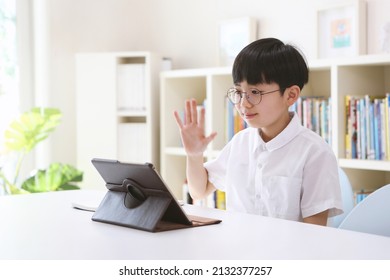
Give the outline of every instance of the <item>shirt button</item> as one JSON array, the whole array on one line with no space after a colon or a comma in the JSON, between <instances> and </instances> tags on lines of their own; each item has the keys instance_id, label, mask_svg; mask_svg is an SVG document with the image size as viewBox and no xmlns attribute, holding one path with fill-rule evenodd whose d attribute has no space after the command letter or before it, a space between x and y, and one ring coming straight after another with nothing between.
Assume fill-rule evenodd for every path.
<instances>
[{"instance_id":1,"label":"shirt button","mask_svg":"<svg viewBox=\"0 0 390 280\"><path fill-rule=\"evenodd\" d=\"M258 163L258 168L261 169L263 165L260 163Z\"/></svg>"},{"instance_id":2,"label":"shirt button","mask_svg":"<svg viewBox=\"0 0 390 280\"><path fill-rule=\"evenodd\" d=\"M261 199L261 195L259 194L257 194L256 197L256 199Z\"/></svg>"}]
</instances>

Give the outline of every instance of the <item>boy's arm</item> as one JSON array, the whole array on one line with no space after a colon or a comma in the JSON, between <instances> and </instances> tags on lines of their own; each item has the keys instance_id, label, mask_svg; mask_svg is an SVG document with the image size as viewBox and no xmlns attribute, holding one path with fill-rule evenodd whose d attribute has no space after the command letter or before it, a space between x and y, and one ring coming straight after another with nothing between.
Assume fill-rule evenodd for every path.
<instances>
[{"instance_id":1,"label":"boy's arm","mask_svg":"<svg viewBox=\"0 0 390 280\"><path fill-rule=\"evenodd\" d=\"M206 149L208 144L216 137L216 132L211 133L209 136L205 136L205 110L203 107L200 111L200 115L198 116L197 104L194 98L190 100L186 100L184 111L184 120L181 119L177 111L174 112L174 117L179 128L182 141L187 157L187 179L190 193L193 198L198 199L205 197L210 193L216 189L212 184L208 182L208 174L203 165L203 154Z\"/></svg>"},{"instance_id":2,"label":"boy's arm","mask_svg":"<svg viewBox=\"0 0 390 280\"><path fill-rule=\"evenodd\" d=\"M324 211L319 213L305 218L303 218L303 222L308 223L320 225L326 226L327 224L328 214L328 210L326 210Z\"/></svg>"},{"instance_id":3,"label":"boy's arm","mask_svg":"<svg viewBox=\"0 0 390 280\"><path fill-rule=\"evenodd\" d=\"M213 184L208 181L208 174L206 170L203 165L203 156L187 156L187 178L189 190L192 198L196 199L200 199L205 197L211 193L216 189Z\"/></svg>"}]
</instances>

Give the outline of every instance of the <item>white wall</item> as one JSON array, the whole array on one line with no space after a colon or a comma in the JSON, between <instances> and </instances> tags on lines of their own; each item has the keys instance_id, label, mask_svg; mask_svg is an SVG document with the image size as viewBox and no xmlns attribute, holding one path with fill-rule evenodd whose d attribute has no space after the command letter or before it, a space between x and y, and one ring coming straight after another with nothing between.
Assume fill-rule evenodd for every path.
<instances>
[{"instance_id":1,"label":"white wall","mask_svg":"<svg viewBox=\"0 0 390 280\"><path fill-rule=\"evenodd\" d=\"M341 1L309 0L182 0L97 0L38 0L45 2L48 16L46 29L48 33L44 42L40 42L47 50L47 59L46 63L48 95L44 105L59 107L64 115L63 123L54 134L50 142L46 162L58 161L76 164L76 145L75 88L74 55L78 52L111 51L154 51L172 58L174 68L216 67L217 45L217 23L221 20L245 16L252 16L258 20L258 38L272 36L297 45L301 48L309 59L316 58L316 8ZM368 0L368 53L380 52L381 29L384 23L390 20L390 0Z\"/></svg>"}]
</instances>

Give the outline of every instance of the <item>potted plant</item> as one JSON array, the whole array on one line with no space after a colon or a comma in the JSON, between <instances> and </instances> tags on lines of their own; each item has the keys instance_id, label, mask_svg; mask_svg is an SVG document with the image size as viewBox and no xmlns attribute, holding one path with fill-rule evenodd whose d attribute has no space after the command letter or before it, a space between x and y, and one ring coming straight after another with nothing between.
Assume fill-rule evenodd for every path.
<instances>
[{"instance_id":1,"label":"potted plant","mask_svg":"<svg viewBox=\"0 0 390 280\"><path fill-rule=\"evenodd\" d=\"M33 175L26 179L20 184L18 184L21 167L26 156L29 153L35 148L37 144L46 139L50 134L60 123L62 115L59 109L53 108L43 108L37 107L20 115L18 119L14 120L6 130L4 134L4 145L7 155L14 154L17 158L10 174L4 171L4 167L8 164L6 159L3 163L3 166L0 165L0 189L2 186L4 194L14 194L40 192L64 190L78 189L80 188L74 183L82 181L83 172L80 171L68 164L54 163L50 164L48 168L44 170L37 170Z\"/></svg>"}]
</instances>

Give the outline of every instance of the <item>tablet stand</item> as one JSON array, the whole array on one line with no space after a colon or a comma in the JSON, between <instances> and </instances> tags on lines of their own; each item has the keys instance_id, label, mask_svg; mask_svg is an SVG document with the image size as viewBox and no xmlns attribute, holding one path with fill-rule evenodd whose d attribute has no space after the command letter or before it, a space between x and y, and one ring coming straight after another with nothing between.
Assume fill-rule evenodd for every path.
<instances>
[{"instance_id":1,"label":"tablet stand","mask_svg":"<svg viewBox=\"0 0 390 280\"><path fill-rule=\"evenodd\" d=\"M166 212L172 200L172 198L168 196L162 191L144 188L134 181L130 179L125 179L121 185L110 184L110 186L106 186L110 189L105 196L91 219L95 221L104 222L123 226L135 228L147 231L156 231L158 228L158 224Z\"/></svg>"},{"instance_id":2,"label":"tablet stand","mask_svg":"<svg viewBox=\"0 0 390 280\"><path fill-rule=\"evenodd\" d=\"M216 224L222 221L217 219L187 215L178 203L156 170L152 163L141 164L120 162L115 160L93 158L92 162L106 183L108 191L98 208L92 217L93 221L103 222L123 226L154 232Z\"/></svg>"}]
</instances>

